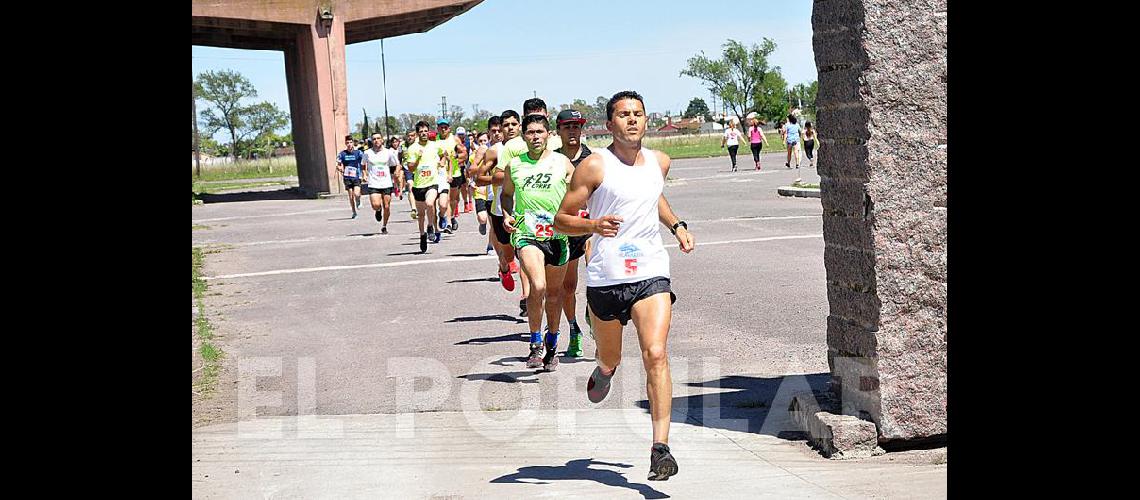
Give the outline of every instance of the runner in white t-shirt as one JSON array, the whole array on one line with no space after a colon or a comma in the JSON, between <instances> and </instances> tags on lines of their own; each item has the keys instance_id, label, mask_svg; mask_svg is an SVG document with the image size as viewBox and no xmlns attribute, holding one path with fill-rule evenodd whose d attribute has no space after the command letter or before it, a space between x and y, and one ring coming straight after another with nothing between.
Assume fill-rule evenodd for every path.
<instances>
[{"instance_id":1,"label":"runner in white t-shirt","mask_svg":"<svg viewBox=\"0 0 1140 500\"><path fill-rule=\"evenodd\" d=\"M382 222L381 234L388 234L387 225L389 220L391 196L394 187L392 173L399 165L398 152L384 146L384 138L379 134L374 134L371 139L372 147L364 151L365 177L368 187L367 189L372 207L375 212L375 218L378 222Z\"/></svg>"},{"instance_id":2,"label":"runner in white t-shirt","mask_svg":"<svg viewBox=\"0 0 1140 500\"><path fill-rule=\"evenodd\" d=\"M671 454L668 444L672 397L672 384L666 347L675 296L671 291L669 257L662 243L659 228L664 223L674 234L683 253L694 250L694 240L685 223L675 215L662 192L671 161L667 154L642 147L647 121L643 98L635 92L625 91L614 95L607 104L607 128L613 135L613 143L607 148L597 150L577 167L555 219L554 232L571 236L590 234L593 248L587 267L587 298L595 336L597 365L587 384L587 395L590 402L599 403L607 394L621 357L623 327L631 318L636 329L646 375L647 394L651 413L653 440L649 480L663 480L678 472L677 462ZM587 206L590 219L580 217L582 205Z\"/></svg>"}]
</instances>

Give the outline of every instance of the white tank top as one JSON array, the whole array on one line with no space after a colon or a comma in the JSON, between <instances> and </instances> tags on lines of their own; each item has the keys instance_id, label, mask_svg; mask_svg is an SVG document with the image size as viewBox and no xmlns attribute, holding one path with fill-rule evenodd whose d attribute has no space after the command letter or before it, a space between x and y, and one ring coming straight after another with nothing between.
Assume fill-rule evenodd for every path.
<instances>
[{"instance_id":1,"label":"white tank top","mask_svg":"<svg viewBox=\"0 0 1140 500\"><path fill-rule=\"evenodd\" d=\"M658 201L663 191L664 181L657 157L650 149L642 148L641 153L644 159L644 166L625 165L606 148L596 150L603 158L603 180L587 201L587 208L593 219L606 215L618 215L624 218L615 237L592 236L593 251L587 266L587 287L597 287L641 281L655 277L670 277L669 257L663 245L659 230Z\"/></svg>"},{"instance_id":2,"label":"white tank top","mask_svg":"<svg viewBox=\"0 0 1140 500\"><path fill-rule=\"evenodd\" d=\"M491 188L493 195L493 202L491 210L491 214L500 217L504 216L503 215L501 204L502 185L497 186L492 184ZM505 171L506 165L501 165L502 159L503 143L500 142L493 145L497 156L497 166L494 168L500 168ZM492 177L495 173L493 168L490 173Z\"/></svg>"}]
</instances>

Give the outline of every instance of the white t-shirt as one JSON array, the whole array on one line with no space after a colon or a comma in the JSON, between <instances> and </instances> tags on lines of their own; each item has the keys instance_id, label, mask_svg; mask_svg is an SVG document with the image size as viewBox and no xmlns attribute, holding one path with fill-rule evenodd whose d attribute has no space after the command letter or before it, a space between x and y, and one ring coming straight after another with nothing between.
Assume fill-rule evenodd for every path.
<instances>
[{"instance_id":1,"label":"white t-shirt","mask_svg":"<svg viewBox=\"0 0 1140 500\"><path fill-rule=\"evenodd\" d=\"M365 168L367 169L368 181L368 186L371 188L381 189L394 187L389 167L398 166L398 154L393 150L388 148L384 148L377 152L370 148L365 150L364 155Z\"/></svg>"},{"instance_id":2,"label":"white t-shirt","mask_svg":"<svg viewBox=\"0 0 1140 500\"><path fill-rule=\"evenodd\" d=\"M729 128L724 132L724 136L726 140L726 144L729 146L735 146L739 144L739 140L741 133L737 129L733 128Z\"/></svg>"}]
</instances>

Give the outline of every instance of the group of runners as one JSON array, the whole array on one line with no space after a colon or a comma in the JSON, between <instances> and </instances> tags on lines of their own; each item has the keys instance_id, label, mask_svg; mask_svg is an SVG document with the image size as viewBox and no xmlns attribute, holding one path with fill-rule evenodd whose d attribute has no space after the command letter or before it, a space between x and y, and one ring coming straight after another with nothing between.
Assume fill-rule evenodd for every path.
<instances>
[{"instance_id":1,"label":"group of runners","mask_svg":"<svg viewBox=\"0 0 1140 500\"><path fill-rule=\"evenodd\" d=\"M439 121L433 138L428 124L420 121L403 146L399 137L373 136L370 149L354 153L350 137L346 137L346 150L338 155L338 170L344 173L349 202L356 218L360 185L365 185L382 234L387 234L391 197L411 193L419 228L420 251L440 241L440 232L457 230L462 190L469 189L462 212L476 211L480 233L488 236L488 251L498 255L497 269L501 287L513 293L517 272L521 288L520 315L527 316L530 335L525 366L547 372L557 369L561 318L565 316L570 335L565 357L583 356L583 333L576 321L578 261L586 257L586 320L595 345L596 364L585 389L588 400L598 404L606 398L621 360L623 328L632 320L638 337L646 378L653 432L649 480L665 480L679 471L668 444L672 397L667 341L675 295L671 290L670 261L659 234L662 223L673 233L682 252L692 252L695 242L684 221L675 215L662 192L671 161L666 154L641 146L648 122L643 98L634 91L616 93L606 105L606 126L614 137L611 146L593 151L580 140L585 119L575 110L562 110L551 125L545 102L537 97L524 101L522 115L511 109L487 120L487 130L469 137L461 127L453 136L446 120Z\"/></svg>"},{"instance_id":2,"label":"group of runners","mask_svg":"<svg viewBox=\"0 0 1140 500\"><path fill-rule=\"evenodd\" d=\"M789 112L786 119L781 119L775 129L780 135L782 144L787 153L786 168L792 169L793 155L795 159L794 168L799 169L801 162L801 135L802 137L802 149L806 154L810 167L815 168L815 160L813 152L817 147L817 136L811 122L805 122L801 129L802 112L797 106L789 107ZM740 123L734 116L729 122L723 134L721 148L727 148L730 158L732 172L737 172L737 153L741 139L747 135L754 160L755 170L761 170L761 148L768 146L768 141L761 128L764 123L755 112L746 115L749 125L745 134L738 129Z\"/></svg>"}]
</instances>

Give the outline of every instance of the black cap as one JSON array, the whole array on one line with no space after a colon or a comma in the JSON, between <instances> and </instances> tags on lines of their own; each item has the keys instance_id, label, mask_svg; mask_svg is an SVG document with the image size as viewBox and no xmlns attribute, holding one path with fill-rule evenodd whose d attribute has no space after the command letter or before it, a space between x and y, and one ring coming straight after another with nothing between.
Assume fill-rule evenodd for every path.
<instances>
[{"instance_id":1,"label":"black cap","mask_svg":"<svg viewBox=\"0 0 1140 500\"><path fill-rule=\"evenodd\" d=\"M572 109L565 109L558 114L556 120L557 124L576 122L580 124L585 124L587 120L582 115L579 111Z\"/></svg>"}]
</instances>

